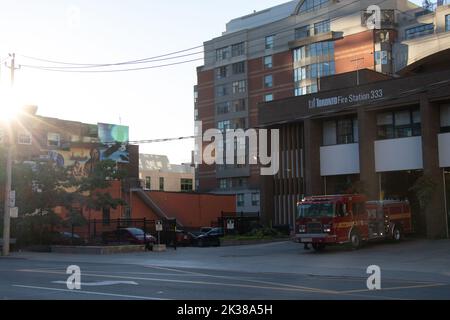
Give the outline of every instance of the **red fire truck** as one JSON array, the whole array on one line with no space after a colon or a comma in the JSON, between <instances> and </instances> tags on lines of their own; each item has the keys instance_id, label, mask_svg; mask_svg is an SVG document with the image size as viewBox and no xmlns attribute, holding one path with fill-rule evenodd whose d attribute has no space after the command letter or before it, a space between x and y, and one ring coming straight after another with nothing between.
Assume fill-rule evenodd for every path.
<instances>
[{"instance_id":1,"label":"red fire truck","mask_svg":"<svg viewBox=\"0 0 450 320\"><path fill-rule=\"evenodd\" d=\"M413 232L410 206L408 202L398 201L367 201L365 195L334 195L330 196L318 196L308 197L299 202L295 230L295 240L300 243L311 244L315 250L323 250L327 245L344 244L349 243L355 249L359 248L364 242L373 240L390 239L400 241L404 235Z\"/></svg>"}]
</instances>

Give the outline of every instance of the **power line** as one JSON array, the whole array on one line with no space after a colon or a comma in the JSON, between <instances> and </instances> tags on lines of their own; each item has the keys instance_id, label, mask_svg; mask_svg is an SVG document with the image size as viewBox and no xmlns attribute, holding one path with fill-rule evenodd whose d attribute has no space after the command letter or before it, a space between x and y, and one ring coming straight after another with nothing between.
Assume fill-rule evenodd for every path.
<instances>
[{"instance_id":1,"label":"power line","mask_svg":"<svg viewBox=\"0 0 450 320\"><path fill-rule=\"evenodd\" d=\"M201 48L204 46L197 46L191 48L174 52L159 56L124 62L113 64L88 64L72 63L39 58L22 55L24 57L46 62L60 64L68 65L87 66L91 67L93 66L97 67L104 66L115 66L120 65L133 64L139 62L145 63L152 59L162 57L169 56L175 54L193 50L194 49ZM91 71L83 71L83 73L87 73L91 72L93 73L112 72L131 71L149 69L170 66L175 64L168 64L169 65L153 66L154 67L135 68L119 70ZM24 65L24 67L39 69L45 71L61 71L62 67L61 68L57 68L53 66L42 66ZM273 33L279 33L287 31L292 31L292 29L298 26L304 26L304 21L296 24L285 27L278 30L274 30ZM359 2L359 0L355 0L340 7L335 9L337 11L341 10L346 7ZM328 10L320 15L316 15L315 18L318 18L329 14ZM338 16L328 20L331 22L341 18L345 16ZM187 60L176 64L186 63L195 61L197 60ZM230 37L227 40L237 37L241 35L234 35ZM383 0L376 4L379 5L387 1L388 0ZM314 29L314 25L310 25L308 29ZM202 53L209 53L207 50ZM289 36L284 37L291 37L291 35L287 35ZM214 53L214 50L209 51ZM57 70L50 70L52 69L59 69ZM247 47L250 49L252 46Z\"/></svg>"},{"instance_id":2,"label":"power line","mask_svg":"<svg viewBox=\"0 0 450 320\"><path fill-rule=\"evenodd\" d=\"M201 48L204 46L200 45L202 46L198 46L169 53L161 55L145 58L141 59L122 62L106 64L94 64L90 63L86 64L80 63L65 62L45 59L25 55L17 54L19 56L30 59L38 61L46 62L56 64L68 65L89 66L95 66L112 65L127 64L140 62L150 60L161 58L173 55L190 51Z\"/></svg>"},{"instance_id":3,"label":"power line","mask_svg":"<svg viewBox=\"0 0 450 320\"><path fill-rule=\"evenodd\" d=\"M195 59L189 60L167 64L152 66L136 68L123 69L109 70L77 70L55 69L51 69L47 67L43 66L24 65L22 64L19 66L26 68L36 69L46 71L58 72L69 73L104 73L125 72L152 69L167 67L177 65L184 64L196 61L203 60L203 58L199 58Z\"/></svg>"}]
</instances>

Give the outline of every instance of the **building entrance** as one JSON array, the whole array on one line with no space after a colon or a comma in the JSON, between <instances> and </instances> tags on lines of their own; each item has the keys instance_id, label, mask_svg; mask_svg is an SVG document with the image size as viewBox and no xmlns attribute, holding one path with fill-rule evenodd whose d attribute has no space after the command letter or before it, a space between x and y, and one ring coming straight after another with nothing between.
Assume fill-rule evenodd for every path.
<instances>
[{"instance_id":1,"label":"building entrance","mask_svg":"<svg viewBox=\"0 0 450 320\"><path fill-rule=\"evenodd\" d=\"M386 172L380 173L380 199L385 200L394 200L409 201L411 206L414 231L419 234L425 235L426 231L425 217L421 210L416 194L411 189L419 178L423 175L423 171L397 171L393 172Z\"/></svg>"}]
</instances>

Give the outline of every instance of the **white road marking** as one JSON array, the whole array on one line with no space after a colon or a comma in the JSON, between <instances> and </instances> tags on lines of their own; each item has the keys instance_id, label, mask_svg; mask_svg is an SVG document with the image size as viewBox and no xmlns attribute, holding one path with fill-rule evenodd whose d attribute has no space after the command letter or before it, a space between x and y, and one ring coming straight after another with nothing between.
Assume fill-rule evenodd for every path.
<instances>
[{"instance_id":1,"label":"white road marking","mask_svg":"<svg viewBox=\"0 0 450 320\"><path fill-rule=\"evenodd\" d=\"M137 285L139 284L133 281L98 281L100 282L81 283L81 286L109 286L122 284L129 285ZM54 281L51 283L60 284L64 284L64 285L68 282L64 281Z\"/></svg>"},{"instance_id":2,"label":"white road marking","mask_svg":"<svg viewBox=\"0 0 450 320\"><path fill-rule=\"evenodd\" d=\"M61 289L45 287L30 286L22 285L11 285L14 287L42 290L53 291L65 292L82 294L97 295L116 297L123 298L137 299L146 300L167 300L169 299L164 299L152 297L139 296L127 295L116 294L108 293L96 292L80 290L75 290Z\"/></svg>"}]
</instances>

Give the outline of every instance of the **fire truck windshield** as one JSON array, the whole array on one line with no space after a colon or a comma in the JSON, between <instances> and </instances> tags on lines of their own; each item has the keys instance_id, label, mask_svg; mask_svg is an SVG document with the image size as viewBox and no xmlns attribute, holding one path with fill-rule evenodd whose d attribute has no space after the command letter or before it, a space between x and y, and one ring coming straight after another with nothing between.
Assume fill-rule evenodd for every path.
<instances>
[{"instance_id":1,"label":"fire truck windshield","mask_svg":"<svg viewBox=\"0 0 450 320\"><path fill-rule=\"evenodd\" d=\"M335 205L332 203L310 203L308 204L300 204L298 207L298 211L297 218L311 218L330 217L334 217L335 213Z\"/></svg>"}]
</instances>

